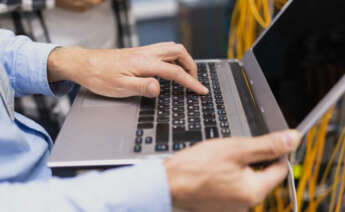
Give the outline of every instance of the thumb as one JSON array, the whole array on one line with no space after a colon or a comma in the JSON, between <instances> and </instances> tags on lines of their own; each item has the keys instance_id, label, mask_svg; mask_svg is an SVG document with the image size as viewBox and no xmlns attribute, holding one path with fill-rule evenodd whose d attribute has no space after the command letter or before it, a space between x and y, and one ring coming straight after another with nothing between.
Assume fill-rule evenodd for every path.
<instances>
[{"instance_id":1,"label":"thumb","mask_svg":"<svg viewBox=\"0 0 345 212\"><path fill-rule=\"evenodd\" d=\"M257 137L245 142L241 145L245 145L245 154L246 156L244 160L246 164L249 164L259 162L267 161L276 159L292 151L296 150L300 143L301 142L302 134L295 130L286 130L288 131L278 132L273 133L263 136Z\"/></svg>"},{"instance_id":2,"label":"thumb","mask_svg":"<svg viewBox=\"0 0 345 212\"><path fill-rule=\"evenodd\" d=\"M144 96L150 98L152 98L158 96L160 92L160 85L158 81L156 79L152 78L144 78L132 77L128 77L126 80L126 87L130 90L132 91L132 95L135 96Z\"/></svg>"}]
</instances>

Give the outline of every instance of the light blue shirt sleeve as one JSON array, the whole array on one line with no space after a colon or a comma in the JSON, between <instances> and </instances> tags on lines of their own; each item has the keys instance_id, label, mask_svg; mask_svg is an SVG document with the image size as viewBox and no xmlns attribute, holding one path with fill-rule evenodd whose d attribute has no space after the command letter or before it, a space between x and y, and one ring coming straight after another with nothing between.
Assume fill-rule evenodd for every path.
<instances>
[{"instance_id":1,"label":"light blue shirt sleeve","mask_svg":"<svg viewBox=\"0 0 345 212\"><path fill-rule=\"evenodd\" d=\"M93 172L75 178L67 179L52 178L50 169L45 165L53 143L43 128L33 121L19 114L15 114L13 121L7 112L6 101L14 97L7 94L0 101L0 212L15 211L65 211L141 211L160 212L171 211L171 202L169 188L166 173L161 160L147 161L132 167L111 170L104 172ZM0 30L0 66L4 66L0 70L8 76L11 85L14 89L17 96L38 93L55 96L56 92L63 93L71 88L72 82L59 83L53 86L48 84L47 75L47 58L56 45L35 43L23 36L16 37L13 33L5 30ZM4 84L0 79L0 86Z\"/></svg>"},{"instance_id":2,"label":"light blue shirt sleeve","mask_svg":"<svg viewBox=\"0 0 345 212\"><path fill-rule=\"evenodd\" d=\"M79 177L64 180L56 178L53 178L45 182L36 181L26 184L4 183L0 184L0 193L1 211L36 211L34 212L47 211L67 212L74 211L94 211L101 212L106 211L129 212L133 211L148 212L160 212L171 211L171 203L167 179L164 168L161 161L148 161L133 167L110 170L103 173L97 172L88 173Z\"/></svg>"},{"instance_id":3,"label":"light blue shirt sleeve","mask_svg":"<svg viewBox=\"0 0 345 212\"><path fill-rule=\"evenodd\" d=\"M32 42L27 36L15 36L11 31L0 29L0 57L1 63L4 67L10 80L12 86L15 91L16 96L20 96L34 94L42 94L51 96L66 93L72 86L71 82L58 83L57 85L53 85L52 87L56 88L53 92L48 82L47 69L47 62L50 52L58 46L52 44L38 43Z\"/></svg>"}]
</instances>

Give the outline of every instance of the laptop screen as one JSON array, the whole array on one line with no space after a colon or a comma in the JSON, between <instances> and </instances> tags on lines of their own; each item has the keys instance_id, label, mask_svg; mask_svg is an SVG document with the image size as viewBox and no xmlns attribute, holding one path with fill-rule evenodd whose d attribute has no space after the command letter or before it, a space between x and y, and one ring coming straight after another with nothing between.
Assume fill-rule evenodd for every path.
<instances>
[{"instance_id":1,"label":"laptop screen","mask_svg":"<svg viewBox=\"0 0 345 212\"><path fill-rule=\"evenodd\" d=\"M295 128L308 114L342 76L345 70L345 0L339 0L328 1L320 0L294 0L286 9L256 45L253 50L259 64L290 127Z\"/></svg>"}]
</instances>

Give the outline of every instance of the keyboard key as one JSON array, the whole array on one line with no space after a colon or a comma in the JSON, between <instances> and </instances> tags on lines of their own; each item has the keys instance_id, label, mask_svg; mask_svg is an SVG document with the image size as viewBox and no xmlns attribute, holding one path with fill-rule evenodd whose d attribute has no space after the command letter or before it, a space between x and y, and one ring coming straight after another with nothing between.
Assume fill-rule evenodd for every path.
<instances>
[{"instance_id":1,"label":"keyboard key","mask_svg":"<svg viewBox=\"0 0 345 212\"><path fill-rule=\"evenodd\" d=\"M199 123L200 122L200 118L188 118L188 122L193 123Z\"/></svg>"},{"instance_id":2,"label":"keyboard key","mask_svg":"<svg viewBox=\"0 0 345 212\"><path fill-rule=\"evenodd\" d=\"M166 151L170 150L169 149L169 146L166 144L157 144L155 150L159 152Z\"/></svg>"},{"instance_id":3,"label":"keyboard key","mask_svg":"<svg viewBox=\"0 0 345 212\"><path fill-rule=\"evenodd\" d=\"M228 127L229 126L228 122L221 122L220 125L222 128Z\"/></svg>"},{"instance_id":4,"label":"keyboard key","mask_svg":"<svg viewBox=\"0 0 345 212\"><path fill-rule=\"evenodd\" d=\"M162 123L158 123L160 124L157 124L156 133L156 142L159 143L168 143L169 141L169 124Z\"/></svg>"},{"instance_id":5,"label":"keyboard key","mask_svg":"<svg viewBox=\"0 0 345 212\"><path fill-rule=\"evenodd\" d=\"M215 112L213 111L204 111L203 116L204 119L214 119L215 117Z\"/></svg>"},{"instance_id":6,"label":"keyboard key","mask_svg":"<svg viewBox=\"0 0 345 212\"><path fill-rule=\"evenodd\" d=\"M173 132L175 132L179 131L184 132L185 130L185 126L183 125L184 126L178 125L173 125L172 129L173 127Z\"/></svg>"},{"instance_id":7,"label":"keyboard key","mask_svg":"<svg viewBox=\"0 0 345 212\"><path fill-rule=\"evenodd\" d=\"M142 148L141 149L141 145L137 145L139 144L135 145L134 150L134 152L138 153L141 152Z\"/></svg>"},{"instance_id":8,"label":"keyboard key","mask_svg":"<svg viewBox=\"0 0 345 212\"><path fill-rule=\"evenodd\" d=\"M165 123L169 122L170 118L168 117L158 117L157 120L158 123Z\"/></svg>"},{"instance_id":9,"label":"keyboard key","mask_svg":"<svg viewBox=\"0 0 345 212\"><path fill-rule=\"evenodd\" d=\"M216 127L206 127L205 129L206 139L218 138L219 137L218 128Z\"/></svg>"},{"instance_id":10,"label":"keyboard key","mask_svg":"<svg viewBox=\"0 0 345 212\"><path fill-rule=\"evenodd\" d=\"M216 126L216 122L215 118L204 118L204 125L208 127Z\"/></svg>"},{"instance_id":11,"label":"keyboard key","mask_svg":"<svg viewBox=\"0 0 345 212\"><path fill-rule=\"evenodd\" d=\"M174 144L173 145L173 150L176 151L186 148L186 144L184 143L176 143Z\"/></svg>"},{"instance_id":12,"label":"keyboard key","mask_svg":"<svg viewBox=\"0 0 345 212\"><path fill-rule=\"evenodd\" d=\"M207 72L206 65L205 63L199 63L197 64L198 68L198 71L202 73L203 73Z\"/></svg>"},{"instance_id":13,"label":"keyboard key","mask_svg":"<svg viewBox=\"0 0 345 212\"><path fill-rule=\"evenodd\" d=\"M197 123L192 123L194 124L189 124L188 128L189 126L189 130L200 130L201 126L201 125Z\"/></svg>"},{"instance_id":14,"label":"keyboard key","mask_svg":"<svg viewBox=\"0 0 345 212\"><path fill-rule=\"evenodd\" d=\"M154 109L155 105L155 99L145 98L147 97L142 97L141 102L141 110L150 110Z\"/></svg>"},{"instance_id":15,"label":"keyboard key","mask_svg":"<svg viewBox=\"0 0 345 212\"><path fill-rule=\"evenodd\" d=\"M217 109L220 110L221 109L225 109L225 106L223 105L217 105Z\"/></svg>"},{"instance_id":16,"label":"keyboard key","mask_svg":"<svg viewBox=\"0 0 345 212\"><path fill-rule=\"evenodd\" d=\"M153 142L153 138L151 137L146 137L145 140L146 145L147 144L151 144Z\"/></svg>"},{"instance_id":17,"label":"keyboard key","mask_svg":"<svg viewBox=\"0 0 345 212\"><path fill-rule=\"evenodd\" d=\"M184 125L185 123L186 122L182 119L178 120L175 120L173 121L173 125Z\"/></svg>"},{"instance_id":18,"label":"keyboard key","mask_svg":"<svg viewBox=\"0 0 345 212\"><path fill-rule=\"evenodd\" d=\"M226 116L222 115L223 116L219 116L219 121L227 121L228 120Z\"/></svg>"},{"instance_id":19,"label":"keyboard key","mask_svg":"<svg viewBox=\"0 0 345 212\"><path fill-rule=\"evenodd\" d=\"M154 128L154 127L153 123L139 123L138 125L138 129L150 129Z\"/></svg>"},{"instance_id":20,"label":"keyboard key","mask_svg":"<svg viewBox=\"0 0 345 212\"><path fill-rule=\"evenodd\" d=\"M184 111L184 107L178 106L174 106L172 110L174 111L172 112L183 112Z\"/></svg>"},{"instance_id":21,"label":"keyboard key","mask_svg":"<svg viewBox=\"0 0 345 212\"><path fill-rule=\"evenodd\" d=\"M148 116L146 117L139 117L139 122L153 122L154 121L154 117L152 116Z\"/></svg>"},{"instance_id":22,"label":"keyboard key","mask_svg":"<svg viewBox=\"0 0 345 212\"><path fill-rule=\"evenodd\" d=\"M222 100L218 100L220 99L216 100L216 104L219 105L223 105L224 103L224 101Z\"/></svg>"},{"instance_id":23,"label":"keyboard key","mask_svg":"<svg viewBox=\"0 0 345 212\"><path fill-rule=\"evenodd\" d=\"M189 142L200 141L202 140L202 136L201 131L177 131L173 130L173 141L174 143L185 142Z\"/></svg>"},{"instance_id":24,"label":"keyboard key","mask_svg":"<svg viewBox=\"0 0 345 212\"><path fill-rule=\"evenodd\" d=\"M221 132L224 137L228 137L232 134L231 133L229 128L223 128L222 127Z\"/></svg>"},{"instance_id":25,"label":"keyboard key","mask_svg":"<svg viewBox=\"0 0 345 212\"><path fill-rule=\"evenodd\" d=\"M218 110L218 115L225 115L226 114L225 110Z\"/></svg>"},{"instance_id":26,"label":"keyboard key","mask_svg":"<svg viewBox=\"0 0 345 212\"><path fill-rule=\"evenodd\" d=\"M153 110L149 110L147 111L140 111L139 115L141 116L148 115L154 115L155 113L155 111Z\"/></svg>"},{"instance_id":27,"label":"keyboard key","mask_svg":"<svg viewBox=\"0 0 345 212\"><path fill-rule=\"evenodd\" d=\"M168 105L158 105L158 109L161 110L165 110L170 109L170 106Z\"/></svg>"},{"instance_id":28,"label":"keyboard key","mask_svg":"<svg viewBox=\"0 0 345 212\"><path fill-rule=\"evenodd\" d=\"M158 103L159 101L159 105L164 105L168 106L170 103L170 99L159 99Z\"/></svg>"},{"instance_id":29,"label":"keyboard key","mask_svg":"<svg viewBox=\"0 0 345 212\"><path fill-rule=\"evenodd\" d=\"M190 146L192 146L201 142L202 141L193 141L195 142L190 142Z\"/></svg>"},{"instance_id":30,"label":"keyboard key","mask_svg":"<svg viewBox=\"0 0 345 212\"><path fill-rule=\"evenodd\" d=\"M143 136L144 132L142 129L138 129L136 134L138 135L136 136Z\"/></svg>"},{"instance_id":31,"label":"keyboard key","mask_svg":"<svg viewBox=\"0 0 345 212\"><path fill-rule=\"evenodd\" d=\"M135 139L135 143L138 144L142 144L142 137L138 137Z\"/></svg>"},{"instance_id":32,"label":"keyboard key","mask_svg":"<svg viewBox=\"0 0 345 212\"><path fill-rule=\"evenodd\" d=\"M212 92L216 95L222 95L222 94L221 90L215 90Z\"/></svg>"},{"instance_id":33,"label":"keyboard key","mask_svg":"<svg viewBox=\"0 0 345 212\"><path fill-rule=\"evenodd\" d=\"M179 118L180 119L185 117L185 114L183 113L178 113L180 112L177 113L173 113L173 117L175 118Z\"/></svg>"},{"instance_id":34,"label":"keyboard key","mask_svg":"<svg viewBox=\"0 0 345 212\"><path fill-rule=\"evenodd\" d=\"M158 116L169 116L170 115L170 111L166 110L167 111L163 110L159 110L158 112Z\"/></svg>"},{"instance_id":35,"label":"keyboard key","mask_svg":"<svg viewBox=\"0 0 345 212\"><path fill-rule=\"evenodd\" d=\"M195 112L191 111L193 112L188 112L188 116L191 117L200 117L200 112Z\"/></svg>"},{"instance_id":36,"label":"keyboard key","mask_svg":"<svg viewBox=\"0 0 345 212\"><path fill-rule=\"evenodd\" d=\"M224 98L220 95L215 95L215 99L223 100L222 99Z\"/></svg>"}]
</instances>

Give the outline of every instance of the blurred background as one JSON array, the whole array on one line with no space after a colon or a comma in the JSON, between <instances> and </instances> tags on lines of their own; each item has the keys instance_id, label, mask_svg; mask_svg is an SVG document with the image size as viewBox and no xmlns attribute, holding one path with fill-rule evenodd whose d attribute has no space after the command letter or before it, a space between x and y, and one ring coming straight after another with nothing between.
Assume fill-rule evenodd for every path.
<instances>
[{"instance_id":1,"label":"blurred background","mask_svg":"<svg viewBox=\"0 0 345 212\"><path fill-rule=\"evenodd\" d=\"M198 59L211 58L226 58L227 46L227 35L230 16L228 12L233 5L233 1L225 0L132 0L133 13L137 21L137 30L139 37L140 45L145 45L165 41L173 41L184 44L190 52L194 58Z\"/></svg>"},{"instance_id":2,"label":"blurred background","mask_svg":"<svg viewBox=\"0 0 345 212\"><path fill-rule=\"evenodd\" d=\"M268 27L276 14L286 4L287 0L131 0L131 2L124 0L109 1L92 10L82 13L67 12L59 8L48 9L39 5L32 11L22 11L20 6L16 10L0 11L0 27L15 31L17 35L26 35L37 41L58 43L64 45L78 45L90 48L127 48L137 46L138 42L140 46L167 41L172 41L183 44L195 59L226 58L235 58L240 59L264 29ZM307 134L304 139L303 144L293 156L295 179L299 211L313 212L334 211L345 211L345 97L343 96L315 125ZM291 55L301 61L300 65L311 73L308 82L313 82L317 87L310 89L310 97L315 97L318 87L322 88L322 82L335 71L341 74L345 73L344 57L345 41L345 31L344 18L340 18L341 26L337 27L334 31L322 30L322 36L325 31L325 37L311 36L307 40L303 39L302 45L293 46ZM69 96L58 99L40 96L28 97L16 99L16 111L25 114L43 125L54 139L58 133L78 89ZM256 212L271 211L292 211L292 207L286 181L272 192L268 198L252 210ZM284 91L292 88L288 86L283 90L278 88L283 84L279 80L272 89L274 93L286 97L286 104L296 109L296 103L304 104L308 99L295 100L297 95L286 96ZM338 8L343 14L343 8L338 6L341 0L327 2L320 0L300 0L304 3L310 1L309 5L322 5L322 11L327 4ZM61 24L73 24L78 27L71 27L67 30L61 28ZM294 109L291 114L295 115L301 112ZM291 72L298 70L294 66L289 73L292 77ZM312 21L319 26L319 22ZM300 51L304 47L306 51ZM290 80L290 76L285 79Z\"/></svg>"}]
</instances>

